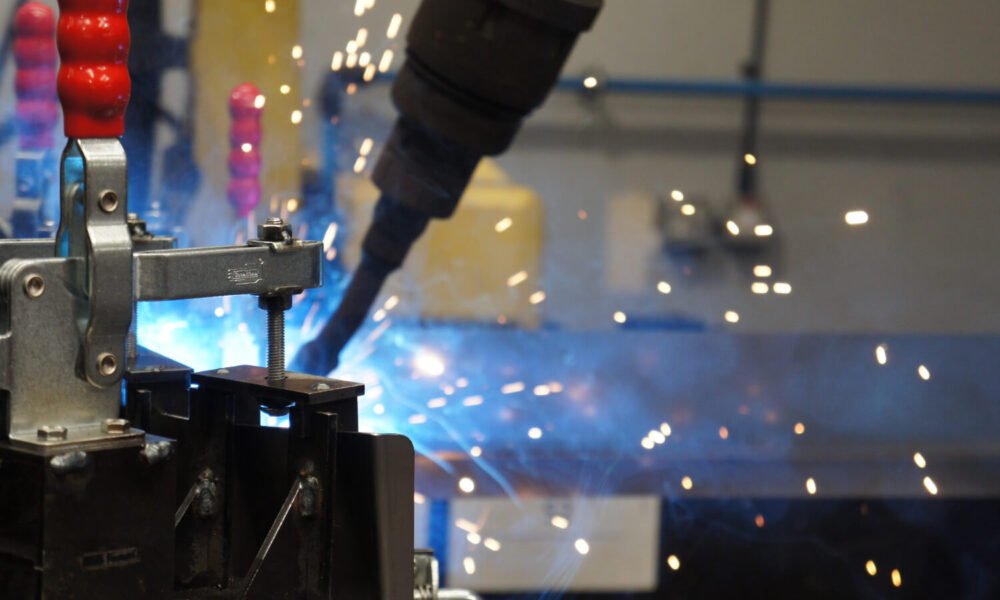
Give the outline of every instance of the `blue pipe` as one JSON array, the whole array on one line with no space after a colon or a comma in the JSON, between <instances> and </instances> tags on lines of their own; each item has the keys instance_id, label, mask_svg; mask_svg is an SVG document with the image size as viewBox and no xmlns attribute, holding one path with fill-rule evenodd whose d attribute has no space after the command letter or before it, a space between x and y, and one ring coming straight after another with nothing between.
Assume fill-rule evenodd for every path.
<instances>
[{"instance_id":1,"label":"blue pipe","mask_svg":"<svg viewBox=\"0 0 1000 600\"><path fill-rule=\"evenodd\" d=\"M643 95L709 96L738 98L750 96L778 100L872 102L924 104L945 104L1000 105L1000 88L975 88L915 86L882 86L876 85L774 82L754 82L734 80L690 79L646 79L612 78L599 81L596 89L588 89L584 84L584 78L563 78L558 81L555 89L566 92L586 92ZM395 79L395 72L377 76L375 82L390 83Z\"/></svg>"}]
</instances>

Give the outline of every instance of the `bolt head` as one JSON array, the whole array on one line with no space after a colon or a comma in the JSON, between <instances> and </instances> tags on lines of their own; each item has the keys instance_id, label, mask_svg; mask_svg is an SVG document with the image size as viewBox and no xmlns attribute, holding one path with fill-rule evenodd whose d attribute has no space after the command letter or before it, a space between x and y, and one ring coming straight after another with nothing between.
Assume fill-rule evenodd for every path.
<instances>
[{"instance_id":1,"label":"bolt head","mask_svg":"<svg viewBox=\"0 0 1000 600\"><path fill-rule=\"evenodd\" d=\"M322 382L318 382L311 385L310 389L314 391L326 391L331 389L329 384Z\"/></svg>"},{"instance_id":2,"label":"bolt head","mask_svg":"<svg viewBox=\"0 0 1000 600\"><path fill-rule=\"evenodd\" d=\"M68 431L66 427L60 426L53 426L45 425L38 428L37 433L37 438L41 441L59 441L66 440L68 435Z\"/></svg>"},{"instance_id":3,"label":"bolt head","mask_svg":"<svg viewBox=\"0 0 1000 600\"><path fill-rule=\"evenodd\" d=\"M24 290L26 295L30 298L35 299L40 297L44 294L45 288L45 282L43 276L36 274L29 274L24 281Z\"/></svg>"},{"instance_id":4,"label":"bolt head","mask_svg":"<svg viewBox=\"0 0 1000 600\"><path fill-rule=\"evenodd\" d=\"M119 435L127 433L130 431L130 423L128 419L116 418L114 419L105 419L102 428L103 432L110 435Z\"/></svg>"}]
</instances>

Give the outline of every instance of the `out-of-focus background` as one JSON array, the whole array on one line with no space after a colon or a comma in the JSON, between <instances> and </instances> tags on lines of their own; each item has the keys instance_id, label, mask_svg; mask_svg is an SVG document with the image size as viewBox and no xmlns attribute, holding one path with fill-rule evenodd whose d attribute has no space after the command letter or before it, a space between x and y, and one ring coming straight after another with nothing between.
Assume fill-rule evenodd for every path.
<instances>
[{"instance_id":1,"label":"out-of-focus background","mask_svg":"<svg viewBox=\"0 0 1000 600\"><path fill-rule=\"evenodd\" d=\"M608 0L592 31L582 36L552 96L528 121L508 153L480 167L454 219L433 222L334 374L367 384L362 417L368 430L407 433L417 446L417 541L436 550L447 582L492 597L720 597L755 579L822 597L989 597L996 592L996 520L998 473L1000 282L991 265L1000 253L1000 68L1000 4L984 0L920 3L903 0L816 2L772 0L763 22L753 0ZM132 62L135 90L126 138L131 170L130 209L186 246L243 242L260 219L276 214L291 220L298 236L325 241L326 285L295 300L289 334L292 350L315 335L336 306L378 194L367 178L397 114L388 96L417 0L132 0L133 35L147 50ZM263 315L252 300L216 300L141 306L139 341L197 369L263 361ZM227 203L230 91L240 83L254 83L263 99L262 200L248 219ZM0 147L0 181L14 182L14 143ZM7 68L0 86L0 105L13 112L13 68Z\"/></svg>"}]
</instances>

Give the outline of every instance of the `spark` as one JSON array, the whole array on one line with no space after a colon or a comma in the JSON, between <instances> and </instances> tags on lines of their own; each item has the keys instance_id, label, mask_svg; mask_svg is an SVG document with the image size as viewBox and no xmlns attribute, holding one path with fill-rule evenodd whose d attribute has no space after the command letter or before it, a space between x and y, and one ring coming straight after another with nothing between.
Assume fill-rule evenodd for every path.
<instances>
[{"instance_id":1,"label":"spark","mask_svg":"<svg viewBox=\"0 0 1000 600\"><path fill-rule=\"evenodd\" d=\"M902 580L901 573L899 569L893 569L891 573L891 577L893 586L899 588L902 584Z\"/></svg>"},{"instance_id":2,"label":"spark","mask_svg":"<svg viewBox=\"0 0 1000 600\"><path fill-rule=\"evenodd\" d=\"M266 0L264 5L266 13L274 13L276 9L276 5L275 0Z\"/></svg>"},{"instance_id":3,"label":"spark","mask_svg":"<svg viewBox=\"0 0 1000 600\"><path fill-rule=\"evenodd\" d=\"M727 322L735 324L739 322L740 318L739 314L735 311L729 310L724 313L724 318Z\"/></svg>"},{"instance_id":4,"label":"spark","mask_svg":"<svg viewBox=\"0 0 1000 600\"><path fill-rule=\"evenodd\" d=\"M685 204L681 206L681 213L686 216L693 216L696 212L696 207L692 204Z\"/></svg>"},{"instance_id":5,"label":"spark","mask_svg":"<svg viewBox=\"0 0 1000 600\"><path fill-rule=\"evenodd\" d=\"M665 295L670 294L672 290L671 286L668 282L664 281L659 281L656 287L658 292Z\"/></svg>"},{"instance_id":6,"label":"spark","mask_svg":"<svg viewBox=\"0 0 1000 600\"><path fill-rule=\"evenodd\" d=\"M754 227L754 234L759 237L768 237L772 235L774 231L772 226L768 224L759 224Z\"/></svg>"},{"instance_id":7,"label":"spark","mask_svg":"<svg viewBox=\"0 0 1000 600\"><path fill-rule=\"evenodd\" d=\"M763 528L765 525L765 519L763 515L758 513L755 517L754 521L755 525L759 528Z\"/></svg>"},{"instance_id":8,"label":"spark","mask_svg":"<svg viewBox=\"0 0 1000 600\"><path fill-rule=\"evenodd\" d=\"M530 295L529 300L530 304L535 305L542 303L546 299L546 295L544 291L538 291Z\"/></svg>"},{"instance_id":9,"label":"spark","mask_svg":"<svg viewBox=\"0 0 1000 600\"><path fill-rule=\"evenodd\" d=\"M374 78L377 71L375 64L368 64L365 69L363 76L363 80L366 82L371 82Z\"/></svg>"},{"instance_id":10,"label":"spark","mask_svg":"<svg viewBox=\"0 0 1000 600\"><path fill-rule=\"evenodd\" d=\"M684 476L681 481L681 485L683 489L687 490L691 490L694 486L692 478L689 476Z\"/></svg>"},{"instance_id":11,"label":"spark","mask_svg":"<svg viewBox=\"0 0 1000 600\"><path fill-rule=\"evenodd\" d=\"M383 404L379 403L373 406L373 412L377 415L383 415L385 412L385 408Z\"/></svg>"},{"instance_id":12,"label":"spark","mask_svg":"<svg viewBox=\"0 0 1000 600\"><path fill-rule=\"evenodd\" d=\"M340 51L336 51L333 55L331 61L331 70L335 71L339 71L342 67L344 62L344 53Z\"/></svg>"},{"instance_id":13,"label":"spark","mask_svg":"<svg viewBox=\"0 0 1000 600\"><path fill-rule=\"evenodd\" d=\"M925 381L929 381L931 377L931 373L929 370L924 364L919 365L917 370L919 377Z\"/></svg>"},{"instance_id":14,"label":"spark","mask_svg":"<svg viewBox=\"0 0 1000 600\"><path fill-rule=\"evenodd\" d=\"M356 40L350 40L345 46L347 53L353 55L357 53L358 47ZM347 65L350 66L352 65Z\"/></svg>"},{"instance_id":15,"label":"spark","mask_svg":"<svg viewBox=\"0 0 1000 600\"><path fill-rule=\"evenodd\" d=\"M771 276L773 272L771 267L768 265L756 265L753 270L754 277L767 278Z\"/></svg>"},{"instance_id":16,"label":"spark","mask_svg":"<svg viewBox=\"0 0 1000 600\"><path fill-rule=\"evenodd\" d=\"M222 307L217 307L214 311L215 316L220 318L224 316L225 314L225 309Z\"/></svg>"},{"instance_id":17,"label":"spark","mask_svg":"<svg viewBox=\"0 0 1000 600\"><path fill-rule=\"evenodd\" d=\"M667 564L671 570L676 571L681 568L681 562L679 558L675 555L670 555L667 559Z\"/></svg>"},{"instance_id":18,"label":"spark","mask_svg":"<svg viewBox=\"0 0 1000 600\"><path fill-rule=\"evenodd\" d=\"M415 355L413 361L413 368L420 374L431 377L439 377L445 372L446 368L445 362L441 356L427 349L421 349Z\"/></svg>"},{"instance_id":19,"label":"spark","mask_svg":"<svg viewBox=\"0 0 1000 600\"><path fill-rule=\"evenodd\" d=\"M399 296L394 294L389 297L385 302L383 306L385 310L390 311L394 309L398 305L400 300Z\"/></svg>"},{"instance_id":20,"label":"spark","mask_svg":"<svg viewBox=\"0 0 1000 600\"><path fill-rule=\"evenodd\" d=\"M483 396L472 396L464 399L463 401L463 405L469 407L482 405L484 401Z\"/></svg>"},{"instance_id":21,"label":"spark","mask_svg":"<svg viewBox=\"0 0 1000 600\"><path fill-rule=\"evenodd\" d=\"M287 95L290 93L291 89L290 85L286 84L282 84L279 89L279 90L282 95Z\"/></svg>"},{"instance_id":22,"label":"spark","mask_svg":"<svg viewBox=\"0 0 1000 600\"><path fill-rule=\"evenodd\" d=\"M682 202L684 200L685 196L683 192L679 190L673 190L671 193L671 197L674 201L678 202Z\"/></svg>"},{"instance_id":23,"label":"spark","mask_svg":"<svg viewBox=\"0 0 1000 600\"><path fill-rule=\"evenodd\" d=\"M805 432L805 425L801 422L796 422L793 428L795 435L803 435Z\"/></svg>"},{"instance_id":24,"label":"spark","mask_svg":"<svg viewBox=\"0 0 1000 600\"><path fill-rule=\"evenodd\" d=\"M886 365L888 361L887 348L886 344L881 344L875 348L875 356L876 360L879 365Z\"/></svg>"},{"instance_id":25,"label":"spark","mask_svg":"<svg viewBox=\"0 0 1000 600\"><path fill-rule=\"evenodd\" d=\"M365 169L367 161L366 157L360 155L356 160L353 169L354 173L359 174Z\"/></svg>"},{"instance_id":26,"label":"spark","mask_svg":"<svg viewBox=\"0 0 1000 600\"><path fill-rule=\"evenodd\" d=\"M863 210L855 210L845 213L845 221L848 226L856 226L866 224L869 220L869 216L867 212Z\"/></svg>"},{"instance_id":27,"label":"spark","mask_svg":"<svg viewBox=\"0 0 1000 600\"><path fill-rule=\"evenodd\" d=\"M511 394L520 392L525 389L525 384L522 382L513 382L503 385L501 388L501 392L504 394Z\"/></svg>"},{"instance_id":28,"label":"spark","mask_svg":"<svg viewBox=\"0 0 1000 600\"><path fill-rule=\"evenodd\" d=\"M435 398L428 401L427 404L428 408L433 409L444 408L447 404L447 400L444 398Z\"/></svg>"},{"instance_id":29,"label":"spark","mask_svg":"<svg viewBox=\"0 0 1000 600\"><path fill-rule=\"evenodd\" d=\"M613 315L613 319L616 323L620 324L624 324L627 320L627 314L621 311L616 311Z\"/></svg>"},{"instance_id":30,"label":"spark","mask_svg":"<svg viewBox=\"0 0 1000 600\"><path fill-rule=\"evenodd\" d=\"M460 388L464 388L468 387L469 383L468 379L463 377L457 379L455 383L456 387Z\"/></svg>"},{"instance_id":31,"label":"spark","mask_svg":"<svg viewBox=\"0 0 1000 600\"><path fill-rule=\"evenodd\" d=\"M354 68L357 64L358 56L355 52L348 49L348 53L346 59L345 64L347 68Z\"/></svg>"},{"instance_id":32,"label":"spark","mask_svg":"<svg viewBox=\"0 0 1000 600\"><path fill-rule=\"evenodd\" d=\"M726 229L731 235L736 236L740 234L740 229L737 223L732 220L728 220L726 224Z\"/></svg>"},{"instance_id":33,"label":"spark","mask_svg":"<svg viewBox=\"0 0 1000 600\"><path fill-rule=\"evenodd\" d=\"M923 480L923 484L928 493L932 495L938 495L938 489L937 485L930 476L925 476Z\"/></svg>"},{"instance_id":34,"label":"spark","mask_svg":"<svg viewBox=\"0 0 1000 600\"><path fill-rule=\"evenodd\" d=\"M535 440L539 439L543 436L543 432L541 428L537 427L531 427L528 432L528 437Z\"/></svg>"},{"instance_id":35,"label":"spark","mask_svg":"<svg viewBox=\"0 0 1000 600\"><path fill-rule=\"evenodd\" d=\"M366 44L368 36L368 30L363 27L358 30L355 40L358 48L362 47Z\"/></svg>"},{"instance_id":36,"label":"spark","mask_svg":"<svg viewBox=\"0 0 1000 600\"><path fill-rule=\"evenodd\" d=\"M413 425L418 425L423 424L427 422L427 416L422 414L415 414L409 417L408 422Z\"/></svg>"},{"instance_id":37,"label":"spark","mask_svg":"<svg viewBox=\"0 0 1000 600\"><path fill-rule=\"evenodd\" d=\"M302 112L299 110L295 110L291 113L290 120L292 124L297 124L301 123L303 116Z\"/></svg>"},{"instance_id":38,"label":"spark","mask_svg":"<svg viewBox=\"0 0 1000 600\"><path fill-rule=\"evenodd\" d=\"M791 293L792 287L789 283L785 282L775 282L773 286L773 291L777 294L786 295Z\"/></svg>"},{"instance_id":39,"label":"spark","mask_svg":"<svg viewBox=\"0 0 1000 600\"><path fill-rule=\"evenodd\" d=\"M574 543L574 547L580 555L587 555L590 550L590 546L586 539L578 538Z\"/></svg>"},{"instance_id":40,"label":"spark","mask_svg":"<svg viewBox=\"0 0 1000 600\"><path fill-rule=\"evenodd\" d=\"M458 483L458 487L460 491L466 494L470 494L475 491L476 485L473 479L469 477L462 477Z\"/></svg>"},{"instance_id":41,"label":"spark","mask_svg":"<svg viewBox=\"0 0 1000 600\"><path fill-rule=\"evenodd\" d=\"M655 446L655 442L651 439L645 436L641 441L641 446L647 450L652 450Z\"/></svg>"},{"instance_id":42,"label":"spark","mask_svg":"<svg viewBox=\"0 0 1000 600\"><path fill-rule=\"evenodd\" d=\"M815 480L811 477L806 480L805 485L808 495L815 495L817 492L817 485Z\"/></svg>"},{"instance_id":43,"label":"spark","mask_svg":"<svg viewBox=\"0 0 1000 600\"><path fill-rule=\"evenodd\" d=\"M289 198L286 203L286 208L289 213L294 213L299 209L300 203L299 199L295 198Z\"/></svg>"},{"instance_id":44,"label":"spark","mask_svg":"<svg viewBox=\"0 0 1000 600\"><path fill-rule=\"evenodd\" d=\"M511 218L505 217L499 221L495 224L494 228L497 233L502 233L508 230L512 226L513 222Z\"/></svg>"},{"instance_id":45,"label":"spark","mask_svg":"<svg viewBox=\"0 0 1000 600\"><path fill-rule=\"evenodd\" d=\"M918 468L922 469L926 468L927 464L925 457L919 452L915 452L913 456L913 461Z\"/></svg>"},{"instance_id":46,"label":"spark","mask_svg":"<svg viewBox=\"0 0 1000 600\"><path fill-rule=\"evenodd\" d=\"M360 67L367 67L371 62L371 54L366 51L360 54L358 63Z\"/></svg>"},{"instance_id":47,"label":"spark","mask_svg":"<svg viewBox=\"0 0 1000 600\"><path fill-rule=\"evenodd\" d=\"M386 318L387 314L386 310L379 308L381 309L376 310L372 317L372 320L377 323L382 321Z\"/></svg>"},{"instance_id":48,"label":"spark","mask_svg":"<svg viewBox=\"0 0 1000 600\"><path fill-rule=\"evenodd\" d=\"M421 505L426 503L426 497L418 492L414 492L414 502L415 504L419 504Z\"/></svg>"},{"instance_id":49,"label":"spark","mask_svg":"<svg viewBox=\"0 0 1000 600\"><path fill-rule=\"evenodd\" d=\"M769 293L769 284L765 282L752 282L751 289L752 293L762 295Z\"/></svg>"},{"instance_id":50,"label":"spark","mask_svg":"<svg viewBox=\"0 0 1000 600\"><path fill-rule=\"evenodd\" d=\"M458 518L455 523L455 527L464 531L469 532L478 532L480 528L476 524L468 520L463 518Z\"/></svg>"},{"instance_id":51,"label":"spark","mask_svg":"<svg viewBox=\"0 0 1000 600\"><path fill-rule=\"evenodd\" d=\"M482 541L482 537L477 532L471 532L467 534L466 538L468 542L474 545L478 545Z\"/></svg>"},{"instance_id":52,"label":"spark","mask_svg":"<svg viewBox=\"0 0 1000 600\"><path fill-rule=\"evenodd\" d=\"M553 381L548 383L549 388L552 393L561 393L563 390L563 384L557 381Z\"/></svg>"},{"instance_id":53,"label":"spark","mask_svg":"<svg viewBox=\"0 0 1000 600\"><path fill-rule=\"evenodd\" d=\"M660 426L660 431L664 436L669 437L672 433L672 429L668 422L663 422Z\"/></svg>"},{"instance_id":54,"label":"spark","mask_svg":"<svg viewBox=\"0 0 1000 600\"><path fill-rule=\"evenodd\" d=\"M366 7L366 0L356 0L355 4L354 13L355 17L360 17L364 14Z\"/></svg>"},{"instance_id":55,"label":"spark","mask_svg":"<svg viewBox=\"0 0 1000 600\"><path fill-rule=\"evenodd\" d=\"M259 94L254 98L254 106L257 110L264 108L266 101L266 96Z\"/></svg>"},{"instance_id":56,"label":"spark","mask_svg":"<svg viewBox=\"0 0 1000 600\"><path fill-rule=\"evenodd\" d=\"M598 83L598 79L594 76L587 76L583 81L584 87L588 89L593 89L597 87Z\"/></svg>"},{"instance_id":57,"label":"spark","mask_svg":"<svg viewBox=\"0 0 1000 600\"><path fill-rule=\"evenodd\" d=\"M466 573L471 576L475 574L476 570L476 565L475 560L471 557L465 557L463 560L463 567Z\"/></svg>"},{"instance_id":58,"label":"spark","mask_svg":"<svg viewBox=\"0 0 1000 600\"><path fill-rule=\"evenodd\" d=\"M303 49L301 45L294 45L291 51L291 55L293 59L297 60L303 57Z\"/></svg>"},{"instance_id":59,"label":"spark","mask_svg":"<svg viewBox=\"0 0 1000 600\"><path fill-rule=\"evenodd\" d=\"M520 284L527 280L528 276L526 271L522 270L512 275L507 279L507 283L508 287L515 287Z\"/></svg>"},{"instance_id":60,"label":"spark","mask_svg":"<svg viewBox=\"0 0 1000 600\"><path fill-rule=\"evenodd\" d=\"M870 576L877 576L877 567L876 563L872 560L868 560L865 565L865 569Z\"/></svg>"},{"instance_id":61,"label":"spark","mask_svg":"<svg viewBox=\"0 0 1000 600\"><path fill-rule=\"evenodd\" d=\"M757 159L755 155L751 153L746 153L744 156L745 163L752 166L757 164Z\"/></svg>"},{"instance_id":62,"label":"spark","mask_svg":"<svg viewBox=\"0 0 1000 600\"><path fill-rule=\"evenodd\" d=\"M363 156L368 156L373 148L374 143L372 138L365 138L362 143L359 150L359 154Z\"/></svg>"},{"instance_id":63,"label":"spark","mask_svg":"<svg viewBox=\"0 0 1000 600\"><path fill-rule=\"evenodd\" d=\"M540 397L547 396L552 392L550 386L543 384L536 386L533 389L533 394Z\"/></svg>"},{"instance_id":64,"label":"spark","mask_svg":"<svg viewBox=\"0 0 1000 600\"><path fill-rule=\"evenodd\" d=\"M386 49L383 54L379 62L378 69L379 72L384 73L388 72L391 67L394 57L394 52L390 49Z\"/></svg>"},{"instance_id":65,"label":"spark","mask_svg":"<svg viewBox=\"0 0 1000 600\"><path fill-rule=\"evenodd\" d=\"M729 431L727 427L725 426L721 426L718 431L718 433L719 437L723 440L727 440L729 437Z\"/></svg>"},{"instance_id":66,"label":"spark","mask_svg":"<svg viewBox=\"0 0 1000 600\"><path fill-rule=\"evenodd\" d=\"M570 524L569 520L565 517L560 515L556 515L550 518L550 524L555 528L564 530L568 529Z\"/></svg>"},{"instance_id":67,"label":"spark","mask_svg":"<svg viewBox=\"0 0 1000 600\"><path fill-rule=\"evenodd\" d=\"M474 458L478 458L482 456L482 448L479 446L473 446L470 450L470 455Z\"/></svg>"},{"instance_id":68,"label":"spark","mask_svg":"<svg viewBox=\"0 0 1000 600\"><path fill-rule=\"evenodd\" d=\"M658 430L650 430L646 437L656 444L662 444L666 442L666 437L663 433Z\"/></svg>"},{"instance_id":69,"label":"spark","mask_svg":"<svg viewBox=\"0 0 1000 600\"><path fill-rule=\"evenodd\" d=\"M498 552L501 548L501 545L499 541L493 538L488 538L484 539L483 545L488 549L494 552Z\"/></svg>"},{"instance_id":70,"label":"spark","mask_svg":"<svg viewBox=\"0 0 1000 600\"><path fill-rule=\"evenodd\" d=\"M587 220L588 216L588 214L586 210L585 210L580 209L577 213L578 219L583 220Z\"/></svg>"},{"instance_id":71,"label":"spark","mask_svg":"<svg viewBox=\"0 0 1000 600\"><path fill-rule=\"evenodd\" d=\"M386 35L388 39L393 39L397 36L401 26L402 22L402 15L396 12L391 18L388 26Z\"/></svg>"},{"instance_id":72,"label":"spark","mask_svg":"<svg viewBox=\"0 0 1000 600\"><path fill-rule=\"evenodd\" d=\"M332 221L329 225L323 237L323 245L324 251L329 250L333 245L339 229L338 223Z\"/></svg>"},{"instance_id":73,"label":"spark","mask_svg":"<svg viewBox=\"0 0 1000 600\"><path fill-rule=\"evenodd\" d=\"M241 149L243 153L248 153L252 152L253 148L252 144L248 143L244 143L241 145Z\"/></svg>"}]
</instances>

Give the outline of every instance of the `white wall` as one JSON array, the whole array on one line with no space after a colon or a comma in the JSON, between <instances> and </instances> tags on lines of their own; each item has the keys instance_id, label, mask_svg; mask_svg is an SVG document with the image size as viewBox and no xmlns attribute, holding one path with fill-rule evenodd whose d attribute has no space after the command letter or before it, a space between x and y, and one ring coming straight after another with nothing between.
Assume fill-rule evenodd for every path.
<instances>
[{"instance_id":1,"label":"white wall","mask_svg":"<svg viewBox=\"0 0 1000 600\"><path fill-rule=\"evenodd\" d=\"M722 327L724 310L740 312L739 329L758 331L1000 332L1000 313L992 309L1000 290L990 266L1000 247L993 225L1000 212L1000 109L979 107L769 102L764 109L760 157L761 190L782 239L778 259L769 261L794 292L784 297L751 295L744 266L723 251L714 251L687 276L655 246L656 236L636 195L679 189L703 196L721 212L731 202L741 105L735 100L617 96L591 103L560 93L532 118L503 164L515 178L539 189L548 207L547 319L572 328L612 327L611 312L624 309L633 319L681 315ZM774 0L765 76L774 80L933 86L1000 86L999 51L1000 4L988 0L930 3L855 0L833 3ZM615 77L674 78L734 78L749 46L751 0L609 0L593 32L583 37L566 70L573 75L594 66ZM374 34L395 10L409 17L418 2L381 0L362 20L352 16L353 1L305 0L306 50L326 58L365 24ZM392 113L384 101L384 86L358 94L349 105L361 134L383 136ZM641 291L608 288L613 268L638 269L649 284ZM866 227L847 228L842 215L855 207L868 210L872 219ZM610 248L632 245L626 255L641 257L637 264L610 265ZM661 277L674 284L671 296L657 295L653 286ZM315 82L324 66L318 59L306 77ZM609 231L611 222L629 224L632 229ZM582 208L591 216L583 223L575 215Z\"/></svg>"}]
</instances>

